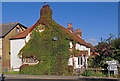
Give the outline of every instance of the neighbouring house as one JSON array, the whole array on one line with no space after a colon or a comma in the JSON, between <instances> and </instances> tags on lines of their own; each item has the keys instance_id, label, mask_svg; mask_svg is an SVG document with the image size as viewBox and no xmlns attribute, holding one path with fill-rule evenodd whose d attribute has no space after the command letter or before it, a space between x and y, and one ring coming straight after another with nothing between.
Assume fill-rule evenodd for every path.
<instances>
[{"instance_id":1,"label":"neighbouring house","mask_svg":"<svg viewBox=\"0 0 120 81\"><path fill-rule=\"evenodd\" d=\"M9 37L10 37L14 36L18 34L28 28L23 25L17 22L14 23L6 23L0 24L0 31L1 29L0 38L0 66L1 64L0 69L2 72L9 71L10 71L10 54L11 56L10 48L10 44Z\"/></svg>"},{"instance_id":2,"label":"neighbouring house","mask_svg":"<svg viewBox=\"0 0 120 81\"><path fill-rule=\"evenodd\" d=\"M10 42L11 46L10 44L11 52L11 63L10 68L11 66L11 71L19 71L20 66L23 64L27 64L31 63L29 60L29 58L24 58L22 62L22 55L20 59L18 56L18 54L20 50L24 47L29 40L30 38L30 34L32 33L30 33L32 26L30 27L24 31L17 35L12 37L10 37Z\"/></svg>"},{"instance_id":3,"label":"neighbouring house","mask_svg":"<svg viewBox=\"0 0 120 81\"><path fill-rule=\"evenodd\" d=\"M30 44L31 37L33 33L33 31L37 32L42 33L45 31L48 31L51 29L58 31L56 32L57 34L53 33L56 35L60 32L56 29L60 29L61 36L63 31L64 32L70 36L71 36L71 38L65 40L69 40L69 55L68 64L66 66L70 67L72 66L74 70L73 73L77 74L76 73L84 71L88 67L87 62L87 58L92 54L90 53L94 52L94 48L90 43L86 43L82 38L82 34L81 29L75 29L77 30L73 31L72 23L68 23L68 25L67 29L53 21L52 18L52 10L51 10L49 5L44 5L40 12L41 17L40 18L35 24L24 31L16 35L17 36L10 37L11 56L11 70L14 71L18 71L20 70L20 66L27 64L28 65L36 65L41 63L45 60L39 60L37 55L35 56L34 54L29 57L23 57L26 53L23 52L25 51L21 51L29 42ZM53 36L53 40L53 42L59 40L65 36L56 37L58 36ZM49 26L53 26L54 27L52 28ZM47 36L45 36L46 38L47 40ZM38 50L41 49L40 47ZM25 49L28 51L30 51L29 50ZM54 26L54 23L56 25ZM56 27L57 28L53 28L55 27ZM52 40L48 40L51 41L52 41ZM31 44L33 43L32 41ZM49 30L47 30L48 28ZM32 39L34 39L33 37ZM36 43L38 43L37 41ZM31 50L33 49L29 49ZM18 55L19 53L19 57ZM46 48L47 50L47 47Z\"/></svg>"}]
</instances>

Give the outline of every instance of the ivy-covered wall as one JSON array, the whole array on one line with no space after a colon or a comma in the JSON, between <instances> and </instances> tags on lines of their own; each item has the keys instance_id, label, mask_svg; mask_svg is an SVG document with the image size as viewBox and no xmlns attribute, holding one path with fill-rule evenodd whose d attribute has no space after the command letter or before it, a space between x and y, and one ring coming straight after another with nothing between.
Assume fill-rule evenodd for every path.
<instances>
[{"instance_id":1,"label":"ivy-covered wall","mask_svg":"<svg viewBox=\"0 0 120 81\"><path fill-rule=\"evenodd\" d=\"M67 67L67 61L70 55L69 50L69 44L70 40L68 39L73 38L61 28L59 24L58 24L53 20L52 19L52 10L51 10L49 5L45 5L41 10L41 17L39 22L36 23L38 23L31 32L32 32L31 37L31 38L27 44L21 49L18 55L22 54L23 58L27 57L31 57L31 56L35 55L38 60L39 60L39 64L33 66L31 65L26 65L23 67L21 67L20 73L25 74L30 74L47 75L66 75L70 74L72 70L69 70L71 69ZM53 37L56 36L58 40L53 40ZM40 29L44 29L44 31L43 32L39 32Z\"/></svg>"}]
</instances>

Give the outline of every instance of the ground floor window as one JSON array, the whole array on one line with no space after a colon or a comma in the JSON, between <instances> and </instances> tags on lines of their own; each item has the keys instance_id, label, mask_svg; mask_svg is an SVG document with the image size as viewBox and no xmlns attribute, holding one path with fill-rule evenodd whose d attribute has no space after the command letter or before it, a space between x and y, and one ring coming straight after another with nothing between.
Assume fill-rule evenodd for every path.
<instances>
[{"instance_id":1,"label":"ground floor window","mask_svg":"<svg viewBox=\"0 0 120 81\"><path fill-rule=\"evenodd\" d=\"M78 58L78 65L82 65L82 61L83 63L82 59L83 60L81 56L79 57Z\"/></svg>"},{"instance_id":2,"label":"ground floor window","mask_svg":"<svg viewBox=\"0 0 120 81\"><path fill-rule=\"evenodd\" d=\"M27 57L22 59L24 65L25 62L26 63L35 63L40 62L34 57L36 56L30 56L32 57Z\"/></svg>"}]
</instances>

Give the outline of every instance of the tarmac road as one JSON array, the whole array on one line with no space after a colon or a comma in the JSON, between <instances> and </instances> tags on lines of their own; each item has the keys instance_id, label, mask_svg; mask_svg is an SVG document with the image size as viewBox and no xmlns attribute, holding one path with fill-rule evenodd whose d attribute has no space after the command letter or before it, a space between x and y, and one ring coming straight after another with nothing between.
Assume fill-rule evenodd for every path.
<instances>
[{"instance_id":1,"label":"tarmac road","mask_svg":"<svg viewBox=\"0 0 120 81\"><path fill-rule=\"evenodd\" d=\"M93 77L88 77L74 76L49 76L35 75L4 75L5 79L4 77L4 80L2 80L1 76L0 78L0 81L115 81L120 81L120 78L99 78L95 77L97 78Z\"/></svg>"},{"instance_id":2,"label":"tarmac road","mask_svg":"<svg viewBox=\"0 0 120 81\"><path fill-rule=\"evenodd\" d=\"M5 81L119 81L117 80L102 80L90 79L81 79L75 80L71 79L73 80L69 79L71 80L67 79L68 80L64 79L5 79Z\"/></svg>"},{"instance_id":3,"label":"tarmac road","mask_svg":"<svg viewBox=\"0 0 120 81\"><path fill-rule=\"evenodd\" d=\"M96 79L90 78L86 78L72 79L38 79L32 78L34 79L30 78L32 79L28 78L21 78L23 79L17 78L4 78L6 79L2 81L120 81L120 80L116 79L98 79L94 78Z\"/></svg>"}]
</instances>

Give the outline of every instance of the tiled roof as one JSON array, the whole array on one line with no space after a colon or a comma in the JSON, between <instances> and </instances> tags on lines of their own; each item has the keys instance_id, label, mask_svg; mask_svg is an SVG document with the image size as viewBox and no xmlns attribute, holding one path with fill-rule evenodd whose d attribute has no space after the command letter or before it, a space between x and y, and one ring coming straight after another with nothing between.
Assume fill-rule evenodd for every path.
<instances>
[{"instance_id":1,"label":"tiled roof","mask_svg":"<svg viewBox=\"0 0 120 81\"><path fill-rule=\"evenodd\" d=\"M23 31L20 33L16 35L9 38L10 39L16 39L25 38L30 32L33 26L30 27L24 31Z\"/></svg>"},{"instance_id":2,"label":"tiled roof","mask_svg":"<svg viewBox=\"0 0 120 81\"><path fill-rule=\"evenodd\" d=\"M2 37L6 35L17 23L4 23L0 24L0 31L1 29L0 37Z\"/></svg>"},{"instance_id":3,"label":"tiled roof","mask_svg":"<svg viewBox=\"0 0 120 81\"><path fill-rule=\"evenodd\" d=\"M25 38L34 28L34 27L38 25L39 22L40 24L40 19L35 23L37 24L35 24L24 31L17 35L12 37L9 38L11 39L16 39ZM91 47L90 45L86 43L83 39L79 38L76 34L72 33L68 30L62 26L60 25L59 25L62 29L70 35L74 37L75 40L76 38L77 42L80 42L78 43L82 44L86 46Z\"/></svg>"},{"instance_id":4,"label":"tiled roof","mask_svg":"<svg viewBox=\"0 0 120 81\"><path fill-rule=\"evenodd\" d=\"M61 26L63 30L64 30L69 34L74 37L75 40L76 38L77 42L80 42L78 43L82 44L86 46L91 47L90 45L85 42L85 41L75 34L70 32L70 31L65 28Z\"/></svg>"},{"instance_id":5,"label":"tiled roof","mask_svg":"<svg viewBox=\"0 0 120 81\"><path fill-rule=\"evenodd\" d=\"M12 22L14 23L4 23L0 24L0 37L4 37L13 29L14 29L15 26L20 25L21 25L21 24L17 22ZM26 27L22 25L24 28L28 28Z\"/></svg>"},{"instance_id":6,"label":"tiled roof","mask_svg":"<svg viewBox=\"0 0 120 81\"><path fill-rule=\"evenodd\" d=\"M35 27L40 23L41 23L41 19L39 19L35 24L24 31L20 33L19 34L9 38L10 39L16 39L25 38L34 28Z\"/></svg>"}]
</instances>

